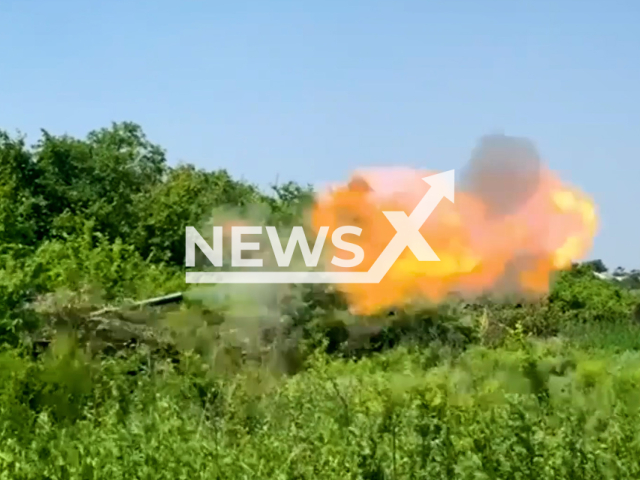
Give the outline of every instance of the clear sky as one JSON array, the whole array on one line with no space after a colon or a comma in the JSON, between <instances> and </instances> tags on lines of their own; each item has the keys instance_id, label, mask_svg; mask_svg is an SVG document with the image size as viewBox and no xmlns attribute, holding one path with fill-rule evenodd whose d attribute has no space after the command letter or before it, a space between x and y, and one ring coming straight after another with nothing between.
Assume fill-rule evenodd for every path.
<instances>
[{"instance_id":1,"label":"clear sky","mask_svg":"<svg viewBox=\"0 0 640 480\"><path fill-rule=\"evenodd\" d=\"M165 147L172 163L183 160L208 168L227 168L232 174L266 186L278 177L311 184L345 179L353 168L371 165L406 165L440 170L462 167L479 137L490 132L526 136L534 141L548 165L566 179L591 194L599 205L602 223L592 258L603 258L610 267L640 268L640 0L620 0L406 0L265 0L220 2L212 0L1 0L0 5L0 128L27 133L34 141L41 127L57 134L84 135L90 130L124 120L140 123L151 139Z\"/></svg>"}]
</instances>

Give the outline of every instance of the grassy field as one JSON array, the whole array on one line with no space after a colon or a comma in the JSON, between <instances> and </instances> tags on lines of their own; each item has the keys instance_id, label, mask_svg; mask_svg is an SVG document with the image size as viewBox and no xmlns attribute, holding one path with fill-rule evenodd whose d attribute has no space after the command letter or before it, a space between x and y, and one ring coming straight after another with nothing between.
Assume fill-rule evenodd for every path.
<instances>
[{"instance_id":1,"label":"grassy field","mask_svg":"<svg viewBox=\"0 0 640 480\"><path fill-rule=\"evenodd\" d=\"M585 267L565 274L546 301L530 305L497 304L407 308L354 344L351 337L335 335L342 306L332 297L302 296L289 314L302 331L294 343L292 329L279 339L261 342L262 351L236 345L221 333L226 321L204 322L211 312L194 302L165 314L160 326L179 325L173 332L176 350L169 352L142 345L107 354L92 354L70 336L59 336L35 359L26 345L8 348L1 354L0 439L0 475L10 479L187 478L377 479L442 478L632 479L640 477L640 437L636 426L640 420L640 326L632 319L633 291L594 278Z\"/></svg>"},{"instance_id":2,"label":"grassy field","mask_svg":"<svg viewBox=\"0 0 640 480\"><path fill-rule=\"evenodd\" d=\"M304 370L287 378L263 366L247 365L231 375L214 374L200 356L182 355L180 363L156 359L142 349L123 358L88 359L70 344L60 343L36 363L22 358L13 350L1 355L2 395L0 399L0 468L2 478L57 478L61 479L118 478L277 478L370 479L393 478L463 478L618 479L639 477L640 353L630 351L619 353L574 348L558 340L532 341L515 337L501 348L471 347L459 355L431 348L397 348L354 361L316 353L308 357Z\"/></svg>"}]
</instances>

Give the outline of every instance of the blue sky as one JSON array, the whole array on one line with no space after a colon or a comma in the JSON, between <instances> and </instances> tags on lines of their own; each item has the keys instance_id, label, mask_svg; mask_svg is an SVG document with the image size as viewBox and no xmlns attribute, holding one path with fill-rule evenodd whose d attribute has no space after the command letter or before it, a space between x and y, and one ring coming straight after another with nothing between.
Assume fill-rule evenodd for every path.
<instances>
[{"instance_id":1,"label":"blue sky","mask_svg":"<svg viewBox=\"0 0 640 480\"><path fill-rule=\"evenodd\" d=\"M349 0L297 1L273 0L222 2L199 0L3 0L0 4L0 43L3 47L0 75L0 129L21 130L34 140L41 126L53 133L84 135L90 130L126 120L141 124L151 139L165 147L172 162L187 161L208 168L226 168L233 174L266 186L277 177L311 183L345 179L354 167L373 165L406 165L440 170L463 167L480 135L495 132L532 138L548 165L596 198L603 222L591 258L603 258L609 266L640 267L640 27L640 3L633 0L501 0L403 1Z\"/></svg>"}]
</instances>

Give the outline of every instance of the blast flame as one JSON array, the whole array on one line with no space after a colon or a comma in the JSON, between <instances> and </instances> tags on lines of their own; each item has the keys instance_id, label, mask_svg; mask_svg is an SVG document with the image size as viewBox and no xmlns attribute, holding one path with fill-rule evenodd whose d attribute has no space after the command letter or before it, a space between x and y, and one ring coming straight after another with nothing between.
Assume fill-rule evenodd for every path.
<instances>
[{"instance_id":1,"label":"blast flame","mask_svg":"<svg viewBox=\"0 0 640 480\"><path fill-rule=\"evenodd\" d=\"M482 168L471 175L472 179L490 179L491 195L484 194L473 181L456 189L455 204L444 198L419 231L440 258L440 262L420 262L407 247L379 284L348 284L337 286L346 296L353 310L359 313L370 314L385 308L397 307L417 298L438 302L455 293L471 296L508 291L539 295L548 292L552 272L568 268L573 261L579 260L590 250L597 228L596 206L584 193L563 183L552 171L540 166L528 173L533 182L523 182L522 169ZM353 225L363 228L360 237L344 237L365 249L365 259L359 266L348 271L367 271L396 233L382 211L404 211L408 216L430 187L421 179L438 172L391 168L356 171L348 183L335 186L317 197L312 216L312 224L317 233L321 226L328 226L331 232L340 226ZM501 202L496 202L496 188L511 192ZM333 249L328 257L348 258L351 254ZM327 270L346 271L328 263ZM528 188L526 195L517 195Z\"/></svg>"}]
</instances>

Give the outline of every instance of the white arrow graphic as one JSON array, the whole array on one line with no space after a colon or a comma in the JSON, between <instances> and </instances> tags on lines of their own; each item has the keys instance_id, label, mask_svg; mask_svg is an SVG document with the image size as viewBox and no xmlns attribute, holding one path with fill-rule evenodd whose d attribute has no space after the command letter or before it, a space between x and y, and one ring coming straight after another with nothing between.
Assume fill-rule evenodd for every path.
<instances>
[{"instance_id":1,"label":"white arrow graphic","mask_svg":"<svg viewBox=\"0 0 640 480\"><path fill-rule=\"evenodd\" d=\"M337 283L341 284L356 283L379 283L391 268L406 247L410 248L419 261L441 261L421 234L419 230L444 197L454 203L454 169L422 179L431 186L428 191L408 217L403 211L391 211L383 212L387 218L396 230L396 234L372 266L368 272L228 272L186 272L186 283L248 283L252 284L273 283L283 284L296 283Z\"/></svg>"},{"instance_id":2,"label":"white arrow graphic","mask_svg":"<svg viewBox=\"0 0 640 480\"><path fill-rule=\"evenodd\" d=\"M402 253L406 247L410 248L419 261L441 261L419 231L444 196L454 203L454 170L422 178L431 187L408 217L404 212L400 211L383 212L396 229L396 234L367 273L373 283L379 283Z\"/></svg>"}]
</instances>

